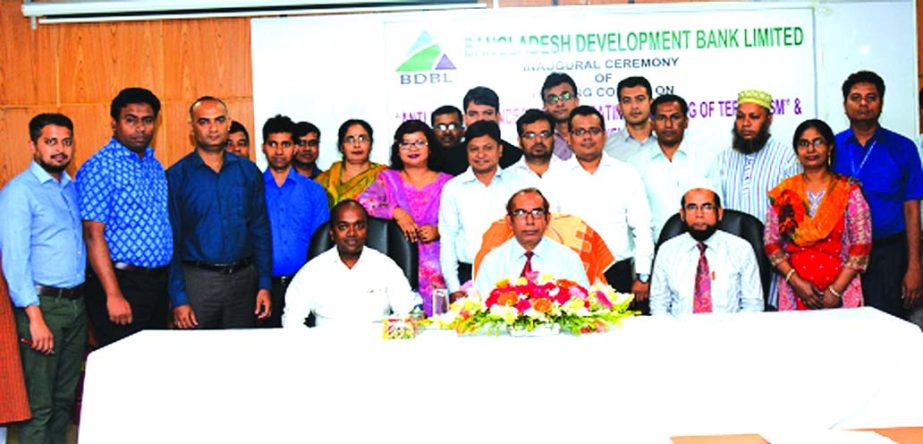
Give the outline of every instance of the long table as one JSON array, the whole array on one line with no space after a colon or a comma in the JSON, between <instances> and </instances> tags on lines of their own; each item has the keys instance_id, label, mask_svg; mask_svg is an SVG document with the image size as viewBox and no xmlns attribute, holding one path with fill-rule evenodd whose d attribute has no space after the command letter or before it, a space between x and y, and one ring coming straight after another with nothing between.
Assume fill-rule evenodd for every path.
<instances>
[{"instance_id":1,"label":"long table","mask_svg":"<svg viewBox=\"0 0 923 444\"><path fill-rule=\"evenodd\" d=\"M669 436L757 433L791 429L845 429L923 426L923 335L916 326L870 308L810 312L632 318L609 333L576 337L567 335L527 338L483 336L457 337L454 332L427 330L412 340L382 341L379 326L285 330L145 331L92 353L88 359L79 443L156 443L447 442L574 442L585 439L619 442L669 442Z\"/></svg>"}]
</instances>

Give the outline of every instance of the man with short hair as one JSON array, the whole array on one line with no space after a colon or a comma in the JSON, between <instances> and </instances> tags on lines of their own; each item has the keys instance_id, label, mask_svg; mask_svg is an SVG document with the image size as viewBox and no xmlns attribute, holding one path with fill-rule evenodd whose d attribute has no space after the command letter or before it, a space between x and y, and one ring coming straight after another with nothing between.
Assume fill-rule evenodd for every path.
<instances>
[{"instance_id":1,"label":"man with short hair","mask_svg":"<svg viewBox=\"0 0 923 444\"><path fill-rule=\"evenodd\" d=\"M490 121L499 124L501 120L498 95L490 88L479 86L468 91L464 97L463 102L464 113L463 117L465 127L469 127L479 121ZM461 174L467 170L468 166L467 145L464 141L444 153L442 169L441 171L456 176ZM499 163L500 168L506 168L518 161L523 153L514 145L501 139L502 153Z\"/></svg>"},{"instance_id":2,"label":"man with short hair","mask_svg":"<svg viewBox=\"0 0 923 444\"><path fill-rule=\"evenodd\" d=\"M770 203L767 193L784 179L799 173L802 169L792 148L770 136L770 128L772 121L771 105L772 99L768 93L757 90L746 90L739 93L735 122L732 133L733 137L732 145L719 153L709 172L709 178L720 186L720 194L725 202L725 207L752 215L765 224L766 218Z\"/></svg>"},{"instance_id":3,"label":"man with short hair","mask_svg":"<svg viewBox=\"0 0 923 444\"><path fill-rule=\"evenodd\" d=\"M298 173L304 176L313 179L323 171L316 164L319 154L319 148L321 132L317 126L310 122L303 121L295 124L293 133L295 146L294 156L291 164Z\"/></svg>"},{"instance_id":4,"label":"man with short hair","mask_svg":"<svg viewBox=\"0 0 923 444\"><path fill-rule=\"evenodd\" d=\"M0 242L2 246L3 268L13 306L22 366L32 418L19 426L19 443L65 443L86 344L86 323L82 288L85 276L86 252L82 232L76 187L65 170L73 158L73 123L63 114L39 114L29 121L30 144L33 160L28 168L8 182L0 195L0 213L5 218L0 225Z\"/></svg>"},{"instance_id":5,"label":"man with short hair","mask_svg":"<svg viewBox=\"0 0 923 444\"><path fill-rule=\"evenodd\" d=\"M654 239L658 239L663 226L677 212L675 204L682 196L683 192L691 181L703 178L708 174L708 170L715 157L702 147L690 147L684 138L688 123L688 105L681 96L666 94L655 99L651 106L651 118L656 144L643 147L629 159L629 163L636 168L645 186L652 215L652 223Z\"/></svg>"},{"instance_id":6,"label":"man with short hair","mask_svg":"<svg viewBox=\"0 0 923 444\"><path fill-rule=\"evenodd\" d=\"M568 74L553 72L546 77L540 92L545 111L553 117L555 130L554 134L553 151L555 156L562 160L569 159L573 154L569 142L568 119L572 110L580 105L576 84Z\"/></svg>"},{"instance_id":7,"label":"man with short hair","mask_svg":"<svg viewBox=\"0 0 923 444\"><path fill-rule=\"evenodd\" d=\"M441 237L440 248L440 265L449 291L455 297L461 296L461 285L471 279L471 265L480 248L483 235L493 222L503 217L506 201L513 191L513 180L498 166L503 150L499 127L495 121L477 121L466 129L465 139L470 167L463 173L446 182L441 195L438 226Z\"/></svg>"},{"instance_id":8,"label":"man with short hair","mask_svg":"<svg viewBox=\"0 0 923 444\"><path fill-rule=\"evenodd\" d=\"M652 124L650 118L650 111L652 96L652 88L650 83L645 77L633 76L621 80L617 86L618 108L625 122L625 127L620 131L611 135L607 140L604 151L610 156L626 162L630 157L643 148L650 146L656 146L656 136L652 131Z\"/></svg>"},{"instance_id":9,"label":"man with short hair","mask_svg":"<svg viewBox=\"0 0 923 444\"><path fill-rule=\"evenodd\" d=\"M444 105L433 111L431 115L431 120L432 128L439 144L442 149L447 150L459 144L464 134L464 129L462 114L461 110L451 105Z\"/></svg>"},{"instance_id":10,"label":"man with short hair","mask_svg":"<svg viewBox=\"0 0 923 444\"><path fill-rule=\"evenodd\" d=\"M663 243L658 252L654 266L650 298L651 315L671 314L675 316L696 313L732 313L744 311L756 312L763 311L764 306L762 286L755 254L749 243L734 235L718 230L717 226L723 216L720 199L708 183L690 188L681 199L680 216L686 228L686 232Z\"/></svg>"},{"instance_id":11,"label":"man with short hair","mask_svg":"<svg viewBox=\"0 0 923 444\"><path fill-rule=\"evenodd\" d=\"M923 196L923 175L920 159L912 140L881 127L879 120L882 110L885 87L883 79L872 71L860 71L850 75L842 85L845 112L850 122L850 128L836 135L836 154L833 167L836 172L857 178L861 183L871 211L873 237L868 269L862 275L862 286L865 304L905 319L918 302L923 291L920 252L921 233L920 218L920 201Z\"/></svg>"},{"instance_id":12,"label":"man with short hair","mask_svg":"<svg viewBox=\"0 0 923 444\"><path fill-rule=\"evenodd\" d=\"M569 126L574 158L562 162L561 168L554 174L552 184L557 196L567 196L561 199L560 212L578 216L600 234L617 262L605 273L608 281L617 291L634 293L636 302L641 305L647 300L649 277L654 248L652 237L650 210L645 195L644 185L637 172L628 164L602 153L606 138L604 118L596 108L581 105L571 113ZM599 198L599 192L607 192L605 200Z\"/></svg>"},{"instance_id":13,"label":"man with short hair","mask_svg":"<svg viewBox=\"0 0 923 444\"><path fill-rule=\"evenodd\" d=\"M166 328L168 321L168 267L173 255L173 237L168 208L168 184L164 170L150 145L155 131L155 124L161 105L159 100L151 91L141 88L126 88L111 101L110 112L113 135L109 142L83 164L77 174L76 179L90 266L87 273L86 308L100 346L105 346L141 330Z\"/></svg>"},{"instance_id":14,"label":"man with short hair","mask_svg":"<svg viewBox=\"0 0 923 444\"><path fill-rule=\"evenodd\" d=\"M272 243L265 199L263 177L255 165L247 159L228 153L226 149L230 119L226 105L218 98L206 96L194 101L189 110L195 150L174 164L167 172L170 194L170 218L173 231L175 253L170 267L169 290L173 308L174 322L177 328L246 328L255 326L257 318L265 320L271 313Z\"/></svg>"},{"instance_id":15,"label":"man with short hair","mask_svg":"<svg viewBox=\"0 0 923 444\"><path fill-rule=\"evenodd\" d=\"M267 120L263 127L263 141L262 149L269 165L263 175L267 209L271 228L273 253L272 286L271 292L272 314L262 325L269 328L281 327L281 318L285 302L285 293L295 274L305 264L311 238L316 229L329 219L326 192L320 184L296 172L292 166L292 160L295 152L293 138L297 126L287 116L278 115Z\"/></svg>"},{"instance_id":16,"label":"man with short hair","mask_svg":"<svg viewBox=\"0 0 923 444\"><path fill-rule=\"evenodd\" d=\"M417 303L417 299L400 267L389 257L373 248L365 247L367 232L368 214L363 206L353 199L346 199L335 205L331 211L331 221L328 233L336 245L307 263L295 276L285 295L286 302L281 326L288 328L299 328L305 326L305 320L312 312L315 316L316 326L350 323L372 323L392 314L402 317L408 315Z\"/></svg>"},{"instance_id":17,"label":"man with short hair","mask_svg":"<svg viewBox=\"0 0 923 444\"><path fill-rule=\"evenodd\" d=\"M509 174L521 185L542 189L547 187L545 178L552 174L561 161L553 153L552 138L556 137L553 132L553 119L551 115L538 109L528 109L517 121L517 129L519 136L519 141L523 154L522 159L504 171ZM553 190L543 189L545 193L551 195Z\"/></svg>"},{"instance_id":18,"label":"man with short hair","mask_svg":"<svg viewBox=\"0 0 923 444\"><path fill-rule=\"evenodd\" d=\"M249 159L250 143L250 138L249 133L246 128L240 123L232 120L229 132L227 151L242 157Z\"/></svg>"},{"instance_id":19,"label":"man with short hair","mask_svg":"<svg viewBox=\"0 0 923 444\"><path fill-rule=\"evenodd\" d=\"M514 236L486 255L475 278L475 288L485 298L501 279L514 280L529 273L546 274L558 279L569 279L589 289L587 277L580 257L570 249L544 236L545 231L550 221L549 203L543 194L537 188L525 188L514 193L508 201L505 219Z\"/></svg>"}]
</instances>

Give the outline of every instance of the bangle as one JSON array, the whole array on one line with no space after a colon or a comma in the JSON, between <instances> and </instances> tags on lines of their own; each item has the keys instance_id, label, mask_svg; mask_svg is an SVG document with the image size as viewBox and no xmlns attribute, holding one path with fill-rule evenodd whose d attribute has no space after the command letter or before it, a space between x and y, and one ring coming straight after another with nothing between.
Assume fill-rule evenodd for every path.
<instances>
[{"instance_id":1,"label":"bangle","mask_svg":"<svg viewBox=\"0 0 923 444\"><path fill-rule=\"evenodd\" d=\"M785 277L785 281L787 284L790 280L791 276L795 273L795 269L793 268L791 268L789 272L788 272Z\"/></svg>"},{"instance_id":2,"label":"bangle","mask_svg":"<svg viewBox=\"0 0 923 444\"><path fill-rule=\"evenodd\" d=\"M842 299L842 295L834 289L832 285L827 288L836 298Z\"/></svg>"}]
</instances>

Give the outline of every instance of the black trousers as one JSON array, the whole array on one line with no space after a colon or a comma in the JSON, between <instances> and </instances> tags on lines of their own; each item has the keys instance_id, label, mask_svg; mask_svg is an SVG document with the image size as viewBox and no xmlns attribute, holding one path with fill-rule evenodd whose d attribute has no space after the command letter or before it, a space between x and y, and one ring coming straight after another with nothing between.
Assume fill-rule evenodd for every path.
<instances>
[{"instance_id":1,"label":"black trousers","mask_svg":"<svg viewBox=\"0 0 923 444\"><path fill-rule=\"evenodd\" d=\"M287 276L283 277L272 277L271 300L271 313L270 317L260 322L260 327L269 328L278 328L282 327L281 320L285 305L285 294L293 276Z\"/></svg>"},{"instance_id":2,"label":"black trousers","mask_svg":"<svg viewBox=\"0 0 923 444\"><path fill-rule=\"evenodd\" d=\"M132 323L125 325L118 325L111 322L109 316L106 295L100 280L88 265L86 282L84 290L86 309L100 347L107 345L142 330L153 329L163 329L167 327L169 310L168 287L168 273L165 271L157 275L150 275L115 269L115 276L122 294L131 306L132 314Z\"/></svg>"},{"instance_id":3,"label":"black trousers","mask_svg":"<svg viewBox=\"0 0 923 444\"><path fill-rule=\"evenodd\" d=\"M623 293L631 293L632 288L634 281L633 259L625 259L614 264L604 272L604 274L610 286L618 292ZM644 315L650 315L649 299L642 302L633 301L630 308L634 310L639 310Z\"/></svg>"},{"instance_id":4,"label":"black trousers","mask_svg":"<svg viewBox=\"0 0 923 444\"><path fill-rule=\"evenodd\" d=\"M902 307L903 301L901 297L903 279L908 264L906 232L886 238L873 240L867 269L861 276L863 294L865 305L873 307L903 319L908 319L910 311Z\"/></svg>"}]
</instances>

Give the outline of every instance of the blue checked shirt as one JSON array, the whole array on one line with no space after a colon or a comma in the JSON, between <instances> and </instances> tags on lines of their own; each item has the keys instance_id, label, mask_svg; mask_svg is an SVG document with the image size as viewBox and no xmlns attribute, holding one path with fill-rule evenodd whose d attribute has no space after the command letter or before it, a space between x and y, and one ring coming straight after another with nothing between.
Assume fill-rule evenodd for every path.
<instances>
[{"instance_id":1,"label":"blue checked shirt","mask_svg":"<svg viewBox=\"0 0 923 444\"><path fill-rule=\"evenodd\" d=\"M108 143L86 161L78 171L76 181L83 220L105 223L104 235L108 244L111 260L143 267L161 267L169 264L173 253L173 241L168 210L168 185L163 167L154 156L154 150L148 146L141 158L112 137Z\"/></svg>"},{"instance_id":2,"label":"blue checked shirt","mask_svg":"<svg viewBox=\"0 0 923 444\"><path fill-rule=\"evenodd\" d=\"M2 248L4 274L7 280L13 305L21 308L40 304L34 285L38 284L62 288L69 288L82 284L85 276L86 254L75 187L67 173L62 173L61 182L57 181L33 161L28 169L11 180L0 194L0 212L3 216L0 226L0 244Z\"/></svg>"}]
</instances>

